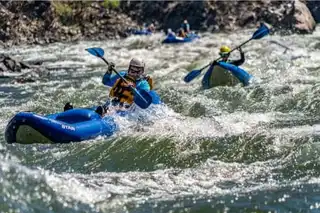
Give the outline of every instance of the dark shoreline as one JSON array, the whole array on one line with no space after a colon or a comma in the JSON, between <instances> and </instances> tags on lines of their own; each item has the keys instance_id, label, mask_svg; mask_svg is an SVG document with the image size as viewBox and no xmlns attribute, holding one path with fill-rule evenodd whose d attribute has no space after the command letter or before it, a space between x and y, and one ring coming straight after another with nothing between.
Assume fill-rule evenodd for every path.
<instances>
[{"instance_id":1,"label":"dark shoreline","mask_svg":"<svg viewBox=\"0 0 320 213\"><path fill-rule=\"evenodd\" d=\"M118 38L124 38L131 34L125 31L129 28L137 28L144 23L149 23L154 22L158 30L165 30L168 28L177 29L184 18L187 18L193 30L199 31L218 32L228 32L240 29L253 28L259 25L260 21L270 24L277 32L285 34L298 33L312 33L316 23L314 19L319 22L320 5L320 1L268 1L264 0L260 1L249 1L243 2L229 1L225 2L221 1L154 1L150 2L146 1L119 1L118 4L110 5L107 0L102 1L88 2L73 2L39 1L21 2L15 1L9 2L0 2L0 44L5 48L13 45L30 44L47 44L57 42L67 42L91 40L102 40Z\"/></svg>"}]
</instances>

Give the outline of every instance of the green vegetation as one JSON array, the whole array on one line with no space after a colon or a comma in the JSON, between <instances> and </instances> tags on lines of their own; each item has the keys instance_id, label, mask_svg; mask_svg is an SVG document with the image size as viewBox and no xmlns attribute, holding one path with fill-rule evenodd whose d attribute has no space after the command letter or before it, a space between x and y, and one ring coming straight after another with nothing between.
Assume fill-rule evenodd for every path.
<instances>
[{"instance_id":1,"label":"green vegetation","mask_svg":"<svg viewBox=\"0 0 320 213\"><path fill-rule=\"evenodd\" d=\"M60 16L71 16L72 14L72 10L71 6L65 3L54 1L52 1L52 3L55 9L56 13Z\"/></svg>"},{"instance_id":2,"label":"green vegetation","mask_svg":"<svg viewBox=\"0 0 320 213\"><path fill-rule=\"evenodd\" d=\"M66 25L72 20L73 12L72 7L66 3L54 1L52 1L52 4L54 8L56 13L59 17L61 21L64 25Z\"/></svg>"},{"instance_id":3,"label":"green vegetation","mask_svg":"<svg viewBox=\"0 0 320 213\"><path fill-rule=\"evenodd\" d=\"M104 0L102 4L103 7L106 8L118 8L120 4L120 0Z\"/></svg>"},{"instance_id":4,"label":"green vegetation","mask_svg":"<svg viewBox=\"0 0 320 213\"><path fill-rule=\"evenodd\" d=\"M77 17L76 19L75 14L78 14L87 11L87 8L92 6L92 3L95 3L96 6L98 5L102 8L109 9L118 8L120 5L120 0L116 0L90 1L78 1L80 2L63 1L51 0L51 2L55 10L56 15L58 16L60 20L63 25L70 25L77 21ZM97 9L95 8L97 7L92 7L94 8Z\"/></svg>"}]
</instances>

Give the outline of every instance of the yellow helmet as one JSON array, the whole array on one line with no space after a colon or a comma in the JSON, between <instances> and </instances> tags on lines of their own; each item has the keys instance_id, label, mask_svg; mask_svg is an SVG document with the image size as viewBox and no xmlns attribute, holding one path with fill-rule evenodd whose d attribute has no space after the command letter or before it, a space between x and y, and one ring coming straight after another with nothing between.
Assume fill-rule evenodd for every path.
<instances>
[{"instance_id":1,"label":"yellow helmet","mask_svg":"<svg viewBox=\"0 0 320 213\"><path fill-rule=\"evenodd\" d=\"M226 54L230 52L232 50L227 46L221 46L220 50L220 54Z\"/></svg>"}]
</instances>

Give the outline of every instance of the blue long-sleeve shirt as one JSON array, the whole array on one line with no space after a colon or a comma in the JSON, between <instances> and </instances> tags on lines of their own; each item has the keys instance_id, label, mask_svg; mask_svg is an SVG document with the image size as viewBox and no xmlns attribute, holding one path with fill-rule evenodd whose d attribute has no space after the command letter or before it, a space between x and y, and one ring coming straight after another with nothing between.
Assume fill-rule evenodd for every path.
<instances>
[{"instance_id":1,"label":"blue long-sleeve shirt","mask_svg":"<svg viewBox=\"0 0 320 213\"><path fill-rule=\"evenodd\" d=\"M181 27L187 34L190 30L190 26L189 23L185 24L184 22L182 25L181 23Z\"/></svg>"},{"instance_id":2,"label":"blue long-sleeve shirt","mask_svg":"<svg viewBox=\"0 0 320 213\"><path fill-rule=\"evenodd\" d=\"M120 77L119 76L115 74L111 74L105 73L102 80L102 83L107 86L112 87ZM144 79L138 79L136 82L136 89L139 90L143 90L150 91L150 86L148 82ZM118 73L122 76L124 76L128 73L125 71L121 71Z\"/></svg>"}]
</instances>

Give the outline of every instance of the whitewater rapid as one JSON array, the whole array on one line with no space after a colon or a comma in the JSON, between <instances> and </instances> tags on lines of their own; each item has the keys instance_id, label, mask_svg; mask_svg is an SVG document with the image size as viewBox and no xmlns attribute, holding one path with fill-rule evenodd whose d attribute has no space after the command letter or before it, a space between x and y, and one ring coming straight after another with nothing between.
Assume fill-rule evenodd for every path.
<instances>
[{"instance_id":1,"label":"whitewater rapid","mask_svg":"<svg viewBox=\"0 0 320 213\"><path fill-rule=\"evenodd\" d=\"M4 203L0 208L1 212L169 212L244 211L248 210L317 212L320 201L318 194L320 179L319 161L320 105L319 95L320 89L320 27L311 35L270 36L252 41L243 47L246 58L243 68L255 77L255 83L246 87L217 87L205 91L201 89L201 76L187 85L182 79L191 69L200 68L219 56L218 51L221 44L233 47L250 38L255 29L244 30L230 34L219 33L214 34L206 33L201 34L201 39L192 43L177 45L162 45L161 41L164 37L161 33L150 36L132 36L123 40L112 40L95 42L85 41L74 43L58 43L42 46L21 46L0 50L28 62L41 61L51 74L32 83L12 84L10 79L0 79L0 202ZM56 113L62 110L65 102L71 101L76 107L86 107L104 103L110 90L102 84L102 77L107 68L103 61L90 55L84 50L89 47L102 47L105 51L105 58L115 63L117 69L125 69L132 57L142 58L146 64L146 72L153 77L156 89L165 104L139 112L145 119L144 124L133 118L129 119L116 118L122 130L109 138L102 137L81 143L49 145L7 145L4 140L4 129L10 118L19 111L33 111L40 114ZM231 57L240 57L236 51ZM288 46L288 50L275 42Z\"/></svg>"}]
</instances>

